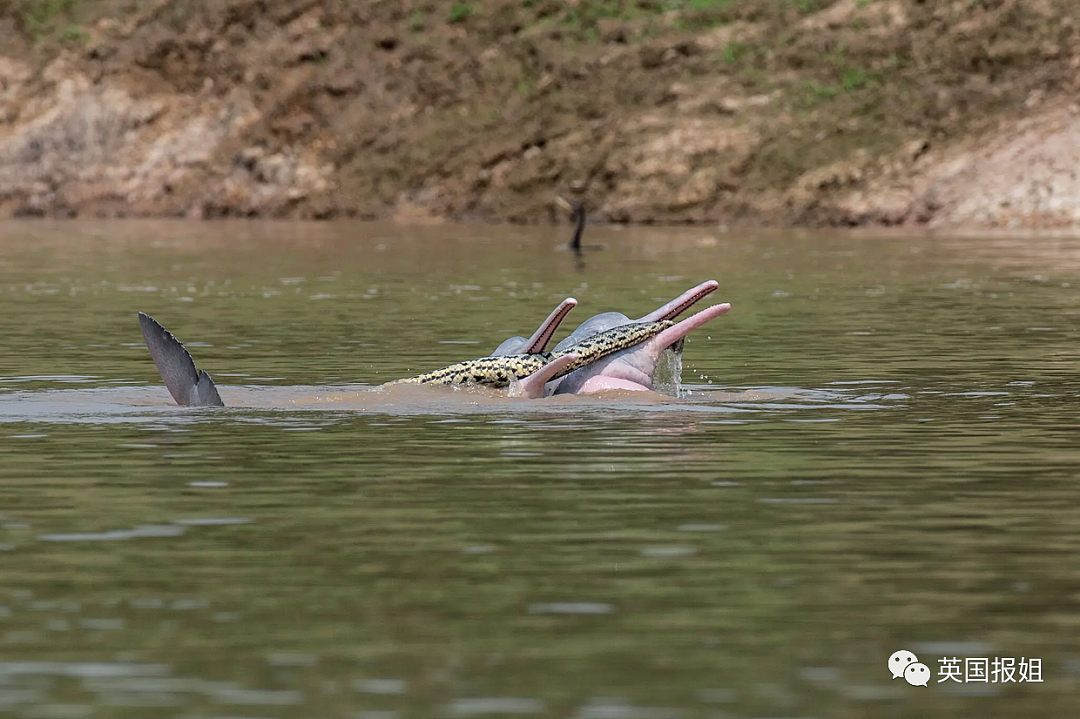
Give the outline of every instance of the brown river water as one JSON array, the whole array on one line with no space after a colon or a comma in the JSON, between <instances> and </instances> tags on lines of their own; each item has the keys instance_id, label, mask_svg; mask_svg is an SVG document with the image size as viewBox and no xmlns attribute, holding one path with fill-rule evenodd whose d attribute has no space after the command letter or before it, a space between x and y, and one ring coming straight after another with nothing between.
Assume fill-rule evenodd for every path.
<instances>
[{"instance_id":1,"label":"brown river water","mask_svg":"<svg viewBox=\"0 0 1080 719\"><path fill-rule=\"evenodd\" d=\"M585 242L607 246L579 257L560 249L566 228L344 224L77 222L0 225L0 717L71 719L98 717L395 718L497 716L656 719L708 717L1076 716L1080 707L1080 434L1077 430L1080 241L1062 237L719 233L709 229L589 228ZM528 335L564 296L580 300L556 340L594 313L615 309L636 317L711 277L721 288L701 305L729 301L733 311L690 335L684 351L681 394L523 400L493 392L414 387L369 392L370 386L490 352L507 335ZM142 342L135 312L148 311L178 336L219 384L226 410L173 407ZM889 657L910 650L930 671L926 687L891 676Z\"/></svg>"}]
</instances>

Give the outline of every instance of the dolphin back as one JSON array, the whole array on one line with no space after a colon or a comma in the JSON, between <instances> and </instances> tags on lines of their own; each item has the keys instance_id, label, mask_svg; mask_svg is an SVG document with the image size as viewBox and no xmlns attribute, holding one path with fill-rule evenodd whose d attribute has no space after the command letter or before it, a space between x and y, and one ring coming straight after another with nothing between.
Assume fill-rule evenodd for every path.
<instances>
[{"instance_id":1,"label":"dolphin back","mask_svg":"<svg viewBox=\"0 0 1080 719\"><path fill-rule=\"evenodd\" d=\"M167 388L178 405L199 407L206 406L224 406L213 380L206 371L197 369L191 356L182 343L159 323L147 314L139 312L139 320L143 336L152 358Z\"/></svg>"}]
</instances>

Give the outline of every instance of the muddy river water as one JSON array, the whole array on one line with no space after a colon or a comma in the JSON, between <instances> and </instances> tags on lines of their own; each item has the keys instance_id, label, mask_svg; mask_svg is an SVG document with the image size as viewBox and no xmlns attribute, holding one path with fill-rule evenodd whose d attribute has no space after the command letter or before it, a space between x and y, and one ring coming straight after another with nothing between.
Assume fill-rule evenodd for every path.
<instances>
[{"instance_id":1,"label":"muddy river water","mask_svg":"<svg viewBox=\"0 0 1080 719\"><path fill-rule=\"evenodd\" d=\"M1080 678L1080 541L1078 412L1080 241L1054 237L719 233L708 229L590 228L586 242L607 246L579 257L558 249L566 228L336 224L80 223L0 224L0 716L51 719L102 717L285 717L386 719L435 716L548 716L584 719L857 716L1075 716ZM365 387L487 353L510 334L528 335L564 296L580 300L557 339L593 313L615 309L636 317L711 277L733 311L689 335L683 360L683 396L508 398L492 393L422 388L388 396ZM139 335L139 309L171 328L220 385L227 410L173 407ZM893 676L888 658L904 649L929 669L925 687Z\"/></svg>"}]
</instances>

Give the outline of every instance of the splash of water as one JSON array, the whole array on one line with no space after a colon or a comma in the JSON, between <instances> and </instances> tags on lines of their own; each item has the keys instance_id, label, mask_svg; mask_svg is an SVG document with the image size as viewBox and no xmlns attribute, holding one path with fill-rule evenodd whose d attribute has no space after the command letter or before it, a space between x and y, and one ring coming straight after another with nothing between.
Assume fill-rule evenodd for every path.
<instances>
[{"instance_id":1,"label":"splash of water","mask_svg":"<svg viewBox=\"0 0 1080 719\"><path fill-rule=\"evenodd\" d=\"M682 360L684 340L680 340L662 352L656 366L653 387L656 392L674 397L681 397L681 379L683 364Z\"/></svg>"}]
</instances>

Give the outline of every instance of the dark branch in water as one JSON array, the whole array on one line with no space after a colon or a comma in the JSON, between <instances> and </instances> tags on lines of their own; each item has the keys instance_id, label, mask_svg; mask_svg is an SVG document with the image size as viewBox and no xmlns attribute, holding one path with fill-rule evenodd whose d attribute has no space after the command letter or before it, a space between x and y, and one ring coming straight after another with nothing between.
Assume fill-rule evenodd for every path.
<instances>
[{"instance_id":1,"label":"dark branch in water","mask_svg":"<svg viewBox=\"0 0 1080 719\"><path fill-rule=\"evenodd\" d=\"M583 248L581 241L586 221L586 212L583 203L578 201L570 202L560 196L555 196L555 203L564 210L570 211L571 215L571 220L575 222L575 227L574 232L568 246L569 249L579 256Z\"/></svg>"},{"instance_id":2,"label":"dark branch in water","mask_svg":"<svg viewBox=\"0 0 1080 719\"><path fill-rule=\"evenodd\" d=\"M581 245L581 240L586 220L586 212L583 204L579 202L573 202L572 209L571 219L576 222L575 229L569 245L570 249L576 252L580 252L582 248Z\"/></svg>"}]
</instances>

